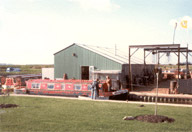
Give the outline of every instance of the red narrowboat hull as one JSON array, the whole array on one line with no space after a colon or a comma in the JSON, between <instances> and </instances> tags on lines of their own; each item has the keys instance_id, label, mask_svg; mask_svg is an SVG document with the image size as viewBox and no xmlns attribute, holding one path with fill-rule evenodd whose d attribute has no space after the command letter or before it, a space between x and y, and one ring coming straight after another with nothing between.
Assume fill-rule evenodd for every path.
<instances>
[{"instance_id":1,"label":"red narrowboat hull","mask_svg":"<svg viewBox=\"0 0 192 132\"><path fill-rule=\"evenodd\" d=\"M51 95L68 96L91 96L91 85L92 81L90 80L45 80L37 79L35 80L30 80L26 81L26 93L30 94L41 95ZM104 81L100 81L102 82L99 84L100 89L99 92L99 96L102 97L112 97L118 95L125 94L129 93L127 89L123 90L120 90L111 92L107 92L107 90L102 87L104 83Z\"/></svg>"}]
</instances>

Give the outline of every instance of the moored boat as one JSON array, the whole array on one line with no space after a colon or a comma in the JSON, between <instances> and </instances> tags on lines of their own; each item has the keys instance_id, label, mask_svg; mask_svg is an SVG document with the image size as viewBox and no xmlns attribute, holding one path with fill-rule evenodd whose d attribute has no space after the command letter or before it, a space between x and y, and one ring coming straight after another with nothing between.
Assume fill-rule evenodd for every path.
<instances>
[{"instance_id":1,"label":"moored boat","mask_svg":"<svg viewBox=\"0 0 192 132\"><path fill-rule=\"evenodd\" d=\"M34 80L30 80L26 81L26 93L30 94L41 95L51 95L68 96L72 96L76 97L81 96L89 97L91 96L91 92L92 86L91 87L92 81L93 80L72 80L74 79L68 80L55 80L43 79L45 80L39 79L32 79ZM106 85L104 81L100 81L99 88L99 96L100 98L115 99L120 99L121 97L126 98L127 93L128 95L128 91L127 89L115 90L111 91L107 91ZM17 93L22 93L22 91L21 91ZM24 90L23 92L25 92Z\"/></svg>"}]
</instances>

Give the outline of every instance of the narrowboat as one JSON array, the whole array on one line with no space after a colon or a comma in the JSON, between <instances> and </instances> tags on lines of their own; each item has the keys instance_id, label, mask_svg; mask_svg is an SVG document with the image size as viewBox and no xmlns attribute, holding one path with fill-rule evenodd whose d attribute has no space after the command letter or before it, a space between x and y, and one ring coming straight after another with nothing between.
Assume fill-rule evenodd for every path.
<instances>
[{"instance_id":1,"label":"narrowboat","mask_svg":"<svg viewBox=\"0 0 192 132\"><path fill-rule=\"evenodd\" d=\"M26 84L25 82L30 79L38 79L42 78L42 75L38 74L22 74L24 75L20 74L22 75L12 75L4 76L0 76L0 94L3 93L9 92L13 92L14 89L19 89L24 88L25 90Z\"/></svg>"},{"instance_id":2,"label":"narrowboat","mask_svg":"<svg viewBox=\"0 0 192 132\"><path fill-rule=\"evenodd\" d=\"M50 95L69 96L73 96L77 97L80 96L89 97L91 96L91 92L92 86L91 88L92 80L55 80L43 79L45 80L39 79L32 79L34 80L30 80L26 81L26 91L21 91L21 93L25 92L29 94L42 95ZM99 88L100 88L99 93L99 98L104 99L126 99L127 97L128 91L127 89L115 90L111 91L107 91L106 83L104 81L100 81Z\"/></svg>"}]
</instances>

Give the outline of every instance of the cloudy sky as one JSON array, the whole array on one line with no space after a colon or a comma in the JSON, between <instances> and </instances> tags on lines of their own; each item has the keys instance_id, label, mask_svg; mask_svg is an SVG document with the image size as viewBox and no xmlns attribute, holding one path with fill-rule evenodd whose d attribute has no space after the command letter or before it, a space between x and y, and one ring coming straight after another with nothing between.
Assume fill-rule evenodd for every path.
<instances>
[{"instance_id":1,"label":"cloudy sky","mask_svg":"<svg viewBox=\"0 0 192 132\"><path fill-rule=\"evenodd\" d=\"M0 43L1 47L0 56L0 63L25 64L53 64L54 62L53 54L58 51L73 43L102 46L107 47L112 47L116 44L118 49L128 50L128 45L145 44L173 44L173 33L176 21L178 26L176 30L175 43L179 43L183 46L187 46L187 42L192 50L192 1L190 0L0 0ZM187 29L182 28L179 23L184 20L188 20Z\"/></svg>"}]
</instances>

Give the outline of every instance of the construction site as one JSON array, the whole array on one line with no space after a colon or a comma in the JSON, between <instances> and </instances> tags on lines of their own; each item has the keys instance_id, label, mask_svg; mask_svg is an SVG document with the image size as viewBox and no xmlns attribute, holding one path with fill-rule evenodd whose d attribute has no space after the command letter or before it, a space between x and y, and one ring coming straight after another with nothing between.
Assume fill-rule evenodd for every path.
<instances>
[{"instance_id":1,"label":"construction site","mask_svg":"<svg viewBox=\"0 0 192 132\"><path fill-rule=\"evenodd\" d=\"M161 45L133 45L129 46L129 70L130 86L131 90L129 98L131 100L133 100L151 102L155 102L155 101L167 103L187 103L191 104L192 84L192 71L189 70L189 59L188 61L189 56L192 51L187 48L189 47L180 47L180 44L173 44L171 45L167 44L163 44ZM146 66L146 58L151 54L156 55L156 63L155 68L153 73L154 75L154 79L153 81L149 81L148 77L149 79L148 71L144 68L143 79L139 77L133 77L131 67L131 60L132 56L134 59L134 54L139 48L143 49L144 55L144 61L143 63L145 68ZM171 54L171 53L175 54L177 58L177 68L175 69L162 69L160 66L160 61L162 57L166 54ZM183 70L180 63L181 59L181 55L183 55L185 59L185 67ZM145 83L141 83L143 82L140 80L144 80Z\"/></svg>"},{"instance_id":2,"label":"construction site","mask_svg":"<svg viewBox=\"0 0 192 132\"><path fill-rule=\"evenodd\" d=\"M180 44L166 44L144 45L130 45L128 48L128 55L124 54L116 49L109 48L105 48L75 43L59 51L54 54L54 68L42 68L42 75L10 75L6 77L1 76L1 85L5 88L10 87L8 88L17 89L17 91L22 88L26 89L26 81L30 79L48 79L55 80L73 80L69 82L74 83L74 89L83 90L83 83L78 84L84 80L94 80L97 78L104 81L106 76L110 77L112 84L111 91L116 91L126 89L130 92L127 97L127 100L137 101L154 102L156 101L166 103L181 103L192 104L192 72L189 66L189 58L191 55L192 50L188 49L188 47L181 47ZM172 65L172 67L165 65L161 64L161 59L166 57L167 54L174 54L178 63ZM148 63L151 58L148 57L151 56L156 59L156 63ZM186 63L181 65L181 56L183 56ZM106 88L104 88L105 84L103 83L101 87L103 91L107 92ZM143 59L138 58L137 51L139 54L143 54ZM55 85L52 90L56 90Z\"/></svg>"}]
</instances>

